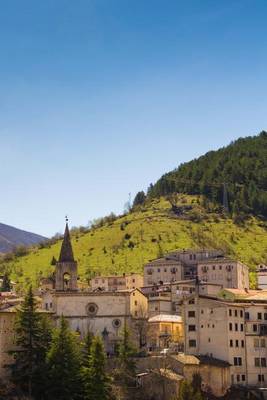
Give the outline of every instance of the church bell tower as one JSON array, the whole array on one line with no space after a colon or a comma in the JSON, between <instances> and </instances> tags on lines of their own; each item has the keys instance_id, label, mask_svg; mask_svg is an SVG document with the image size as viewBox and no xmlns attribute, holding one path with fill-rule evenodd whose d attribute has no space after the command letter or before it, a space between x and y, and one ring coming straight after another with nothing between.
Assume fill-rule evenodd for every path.
<instances>
[{"instance_id":1,"label":"church bell tower","mask_svg":"<svg viewBox=\"0 0 267 400\"><path fill-rule=\"evenodd\" d=\"M66 224L64 236L59 258L58 262L56 264L56 278L55 287L56 291L77 291L77 263L74 259L69 230L68 225L68 220L66 217Z\"/></svg>"}]
</instances>

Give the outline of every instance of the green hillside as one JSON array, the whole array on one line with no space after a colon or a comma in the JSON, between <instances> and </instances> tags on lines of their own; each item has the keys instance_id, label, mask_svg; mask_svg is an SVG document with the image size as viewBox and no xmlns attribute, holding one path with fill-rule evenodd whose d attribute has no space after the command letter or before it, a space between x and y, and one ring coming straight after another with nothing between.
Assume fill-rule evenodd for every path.
<instances>
[{"instance_id":1,"label":"green hillside","mask_svg":"<svg viewBox=\"0 0 267 400\"><path fill-rule=\"evenodd\" d=\"M253 214L259 216L267 217L267 132L263 132L257 136L238 139L227 146L216 151L211 151L200 157L187 163L182 164L176 169L164 175L153 185L149 188L148 195L151 197L157 197L175 192L181 192L189 194L202 194L214 202L223 203L224 192L228 198L229 209L232 214L245 215Z\"/></svg>"},{"instance_id":2,"label":"green hillside","mask_svg":"<svg viewBox=\"0 0 267 400\"><path fill-rule=\"evenodd\" d=\"M150 260L160 256L169 251L186 248L218 248L248 264L252 271L259 262L267 262L267 244L266 225L253 216L241 226L234 224L233 220L214 213L207 213L202 205L204 201L200 196L191 196L177 195L176 204L185 209L179 217L173 213L169 201L165 198L155 199L137 208L127 215L99 227L83 232L78 230L72 234L72 239L75 256L78 262L80 279L85 281L92 273L111 274L134 271L142 272L144 264ZM12 271L12 278L24 284L30 281L35 284L41 276L47 276L52 273L55 267L50 263L53 257L58 258L61 242L58 242L45 248L34 248L27 254L23 256L17 256L11 260L2 260L1 269L8 268Z\"/></svg>"}]
</instances>

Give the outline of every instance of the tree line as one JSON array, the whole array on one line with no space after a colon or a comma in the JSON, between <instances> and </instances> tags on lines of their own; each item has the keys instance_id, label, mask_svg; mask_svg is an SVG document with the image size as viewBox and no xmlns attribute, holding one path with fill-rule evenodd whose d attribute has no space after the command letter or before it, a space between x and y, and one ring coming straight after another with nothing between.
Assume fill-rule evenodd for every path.
<instances>
[{"instance_id":1,"label":"tree line","mask_svg":"<svg viewBox=\"0 0 267 400\"><path fill-rule=\"evenodd\" d=\"M228 199L230 211L233 215L240 214L245 216L251 214L259 216L267 217L267 132L263 131L258 135L253 137L241 138L233 142L228 146L215 151L211 151L195 160L182 164L176 169L163 175L154 185L150 185L146 194L139 191L134 200L134 205L143 204L146 198L153 198L168 195L172 193L182 193L194 195L203 195L211 201L218 204L223 205L223 199L226 191Z\"/></svg>"}]
</instances>

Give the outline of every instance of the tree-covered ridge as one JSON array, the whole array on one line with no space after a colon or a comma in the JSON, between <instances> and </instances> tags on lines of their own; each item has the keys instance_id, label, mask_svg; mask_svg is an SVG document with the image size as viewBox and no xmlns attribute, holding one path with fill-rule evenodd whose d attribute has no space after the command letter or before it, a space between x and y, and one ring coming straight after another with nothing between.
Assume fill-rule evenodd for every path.
<instances>
[{"instance_id":1,"label":"tree-covered ridge","mask_svg":"<svg viewBox=\"0 0 267 400\"><path fill-rule=\"evenodd\" d=\"M151 185L148 191L148 195L152 197L157 197L171 193L178 192L183 192L189 194L203 194L213 201L223 204L224 186L226 189L230 211L236 213L252 214L267 217L267 132L263 131L258 136L241 138L233 142L228 146L215 151L211 151L200 157L187 163L182 164L176 169L164 175L153 185Z\"/></svg>"}]
</instances>

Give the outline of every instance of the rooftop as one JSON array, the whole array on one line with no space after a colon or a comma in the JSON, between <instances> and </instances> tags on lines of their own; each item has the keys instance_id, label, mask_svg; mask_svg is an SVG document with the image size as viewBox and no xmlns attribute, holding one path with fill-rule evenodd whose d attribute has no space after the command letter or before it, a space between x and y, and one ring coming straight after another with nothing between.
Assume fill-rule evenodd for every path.
<instances>
[{"instance_id":1,"label":"rooftop","mask_svg":"<svg viewBox=\"0 0 267 400\"><path fill-rule=\"evenodd\" d=\"M154 316L150 318L149 318L148 322L150 323L157 322L161 322L178 323L182 323L182 317L177 315L167 314L161 314Z\"/></svg>"},{"instance_id":2,"label":"rooftop","mask_svg":"<svg viewBox=\"0 0 267 400\"><path fill-rule=\"evenodd\" d=\"M223 360L222 360L204 355L198 355L198 356L183 354L185 353L181 353L177 355L171 355L170 357L185 365L198 365L202 364L207 365L211 365L224 368L229 367L231 364Z\"/></svg>"}]
</instances>

